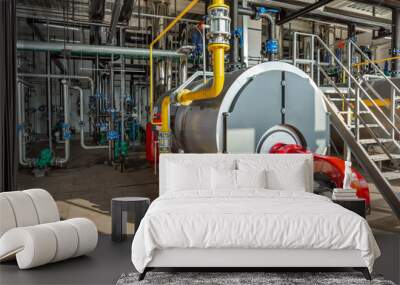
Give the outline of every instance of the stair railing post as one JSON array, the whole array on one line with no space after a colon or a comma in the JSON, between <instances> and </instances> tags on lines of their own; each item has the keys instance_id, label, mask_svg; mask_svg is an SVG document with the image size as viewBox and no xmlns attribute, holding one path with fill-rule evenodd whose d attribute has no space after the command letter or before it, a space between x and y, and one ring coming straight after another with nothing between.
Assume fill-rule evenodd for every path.
<instances>
[{"instance_id":1,"label":"stair railing post","mask_svg":"<svg viewBox=\"0 0 400 285\"><path fill-rule=\"evenodd\" d=\"M351 41L347 41L347 51L348 67L348 71L351 72L352 64L352 50ZM348 88L347 97L348 102L350 102L352 84L352 80L350 74L349 74L345 77L347 77ZM346 107L347 115L347 120L346 120L349 127L351 126L352 115L351 110L349 106L349 104L347 104L347 109ZM345 144L345 151L344 156L346 160L350 157L351 159L351 153L350 155L351 150L347 144ZM356 127L355 131L357 134L357 124Z\"/></svg>"},{"instance_id":2,"label":"stair railing post","mask_svg":"<svg viewBox=\"0 0 400 285\"><path fill-rule=\"evenodd\" d=\"M294 32L293 37L294 35L293 42L293 65L296 66L297 64L296 60L297 54L297 32Z\"/></svg>"},{"instance_id":3,"label":"stair railing post","mask_svg":"<svg viewBox=\"0 0 400 285\"><path fill-rule=\"evenodd\" d=\"M314 64L315 66L314 58L315 60L314 52L315 36L316 35L312 35L311 38L311 58L310 56L311 60L311 77L313 81L315 80L314 75Z\"/></svg>"},{"instance_id":4,"label":"stair railing post","mask_svg":"<svg viewBox=\"0 0 400 285\"><path fill-rule=\"evenodd\" d=\"M356 99L355 110L356 114L355 121L355 134L357 142L359 142L360 136L359 126L359 122L360 110L359 112L360 104L360 90L358 87L354 87L357 89L355 91L356 95Z\"/></svg>"},{"instance_id":5,"label":"stair railing post","mask_svg":"<svg viewBox=\"0 0 400 285\"><path fill-rule=\"evenodd\" d=\"M320 73L320 66L321 62L320 49L318 49L317 52L317 85L319 88L321 84L320 80L321 82Z\"/></svg>"},{"instance_id":6,"label":"stair railing post","mask_svg":"<svg viewBox=\"0 0 400 285\"><path fill-rule=\"evenodd\" d=\"M391 95L391 104L392 102L391 109L391 117L393 125L396 125L396 93L396 89L392 87L391 90L392 90ZM391 131L392 137L392 139L395 140L395 130L393 127Z\"/></svg>"}]
</instances>

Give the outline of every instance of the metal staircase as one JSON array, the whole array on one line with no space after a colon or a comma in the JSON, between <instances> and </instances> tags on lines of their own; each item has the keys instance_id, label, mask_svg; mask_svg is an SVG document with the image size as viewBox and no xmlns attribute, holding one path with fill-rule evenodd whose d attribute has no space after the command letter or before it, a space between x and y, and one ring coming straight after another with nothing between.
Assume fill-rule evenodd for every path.
<instances>
[{"instance_id":1,"label":"metal staircase","mask_svg":"<svg viewBox=\"0 0 400 285\"><path fill-rule=\"evenodd\" d=\"M347 66L340 60L324 41L318 35L295 32L293 43L293 64L304 69L313 79L323 92L325 101L330 115L331 123L345 143L345 156L350 158L350 151L367 172L396 216L400 219L400 196L394 192L390 181L400 179L400 131L395 123L400 123L400 118L396 113L396 106L400 96L400 90L368 57L354 42L348 40L347 49ZM386 100L373 87L368 80L372 76L366 77L352 69L352 59L355 52L372 67L375 73L374 78L385 80L392 88L390 100ZM310 38L311 46L311 51L308 58L298 58L297 43L299 36ZM336 84L326 70L332 66L339 67L343 75L347 79L344 85ZM320 56L322 50L329 55L329 62L321 62Z\"/></svg>"}]
</instances>

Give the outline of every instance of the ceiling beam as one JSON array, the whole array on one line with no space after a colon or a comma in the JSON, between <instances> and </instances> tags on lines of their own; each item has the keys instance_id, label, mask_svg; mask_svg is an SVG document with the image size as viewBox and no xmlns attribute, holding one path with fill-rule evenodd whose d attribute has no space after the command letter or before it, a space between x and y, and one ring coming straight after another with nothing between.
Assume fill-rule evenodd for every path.
<instances>
[{"instance_id":1,"label":"ceiling beam","mask_svg":"<svg viewBox=\"0 0 400 285\"><path fill-rule=\"evenodd\" d=\"M282 25L297 18L307 14L310 12L315 10L333 1L334 0L321 0L317 2L316 2L313 4L309 5L298 11L290 14L287 16L279 20L276 24L278 25Z\"/></svg>"},{"instance_id":2,"label":"ceiling beam","mask_svg":"<svg viewBox=\"0 0 400 285\"><path fill-rule=\"evenodd\" d=\"M355 2L367 4L377 6L381 6L389 8L400 8L400 1L398 0L350 0L351 2Z\"/></svg>"}]
</instances>

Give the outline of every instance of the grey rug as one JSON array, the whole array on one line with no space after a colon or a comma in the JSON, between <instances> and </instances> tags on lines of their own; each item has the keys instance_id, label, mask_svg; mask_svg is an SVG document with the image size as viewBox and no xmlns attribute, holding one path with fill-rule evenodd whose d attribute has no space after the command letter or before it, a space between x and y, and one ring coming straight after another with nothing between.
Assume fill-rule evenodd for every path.
<instances>
[{"instance_id":1,"label":"grey rug","mask_svg":"<svg viewBox=\"0 0 400 285\"><path fill-rule=\"evenodd\" d=\"M117 282L117 285L134 285L138 284L142 285L151 284L164 285L162 284L180 285L189 284L238 285L247 284L288 285L306 284L343 285L373 284L374 285L396 285L393 282L385 280L380 276L373 275L373 281L366 280L361 273L357 272L267 272L179 272L148 272L144 280L138 282L138 273L133 273L123 274Z\"/></svg>"}]
</instances>

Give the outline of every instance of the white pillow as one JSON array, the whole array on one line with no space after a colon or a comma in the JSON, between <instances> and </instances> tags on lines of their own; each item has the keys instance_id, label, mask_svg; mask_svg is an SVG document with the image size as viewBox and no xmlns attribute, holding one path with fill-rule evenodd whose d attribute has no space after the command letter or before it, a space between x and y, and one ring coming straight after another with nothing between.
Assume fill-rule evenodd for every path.
<instances>
[{"instance_id":1,"label":"white pillow","mask_svg":"<svg viewBox=\"0 0 400 285\"><path fill-rule=\"evenodd\" d=\"M198 166L183 164L169 163L168 175L167 184L168 190L173 191L197 190L200 189L211 189L211 180L210 173L211 167L202 166Z\"/></svg>"},{"instance_id":2,"label":"white pillow","mask_svg":"<svg viewBox=\"0 0 400 285\"><path fill-rule=\"evenodd\" d=\"M237 170L212 168L211 174L212 178L212 189L215 190L221 189L226 190L237 190L236 171Z\"/></svg>"},{"instance_id":3,"label":"white pillow","mask_svg":"<svg viewBox=\"0 0 400 285\"><path fill-rule=\"evenodd\" d=\"M304 162L300 164L294 164L293 167L285 169L284 171L277 169L267 169L266 172L267 188L275 190L298 191L307 192L309 185L309 177L306 177L307 170L305 169L306 165Z\"/></svg>"},{"instance_id":4,"label":"white pillow","mask_svg":"<svg viewBox=\"0 0 400 285\"><path fill-rule=\"evenodd\" d=\"M240 188L267 188L267 183L266 170L264 169L262 170L236 170L237 180L237 187Z\"/></svg>"}]
</instances>

